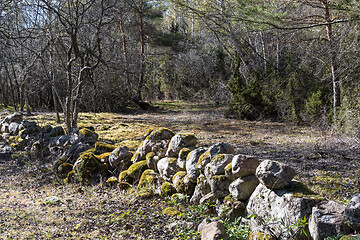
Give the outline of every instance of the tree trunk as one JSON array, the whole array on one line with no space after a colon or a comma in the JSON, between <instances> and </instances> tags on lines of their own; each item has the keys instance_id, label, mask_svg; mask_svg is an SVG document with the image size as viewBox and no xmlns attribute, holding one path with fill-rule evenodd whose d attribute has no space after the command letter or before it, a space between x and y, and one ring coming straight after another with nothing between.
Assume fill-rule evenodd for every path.
<instances>
[{"instance_id":1,"label":"tree trunk","mask_svg":"<svg viewBox=\"0 0 360 240\"><path fill-rule=\"evenodd\" d=\"M145 67L145 38L144 31L143 12L144 8L143 10L144 4L141 0L139 12L140 34L140 70L139 83L136 97L137 101L142 101L142 89L144 81Z\"/></svg>"},{"instance_id":2,"label":"tree trunk","mask_svg":"<svg viewBox=\"0 0 360 240\"><path fill-rule=\"evenodd\" d=\"M122 36L123 58L124 56L124 75L125 81L130 95L131 93L132 95L132 87L129 79L128 70L128 59L127 46L127 42L126 38L124 25L123 16L122 12L120 12L120 32Z\"/></svg>"}]
</instances>

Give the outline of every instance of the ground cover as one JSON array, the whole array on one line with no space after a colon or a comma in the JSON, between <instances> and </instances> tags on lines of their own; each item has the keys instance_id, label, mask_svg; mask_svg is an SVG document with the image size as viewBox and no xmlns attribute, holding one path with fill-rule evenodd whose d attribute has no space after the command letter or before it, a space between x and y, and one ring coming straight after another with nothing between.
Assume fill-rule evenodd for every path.
<instances>
[{"instance_id":1,"label":"ground cover","mask_svg":"<svg viewBox=\"0 0 360 240\"><path fill-rule=\"evenodd\" d=\"M103 182L95 186L65 185L53 176L50 163L39 161L31 154L24 159L15 154L11 156L2 154L0 160L0 237L6 239L161 239L181 238L196 239L200 236L194 231L194 226L178 227L172 229L167 227L171 222L184 221L191 222L196 226L206 215L213 216L213 206L190 207L185 204L178 204L166 198L144 199L135 199L136 192L124 192ZM125 145L134 150L140 142L142 134L149 128L158 127L167 127L176 132L194 132L201 146L208 146L220 142L228 142L234 146L236 153L255 155L262 159L270 159L288 163L297 170L298 174L296 178L309 185L311 189L325 198L345 203L355 194L360 192L359 144L356 140L330 131L319 131L306 127L300 127L282 123L241 121L222 117L226 108L210 104L174 102L153 103L159 108L152 112L133 112L125 114L101 113L81 113L79 124L94 126L101 139L113 143L118 146ZM42 113L24 117L36 121L41 127L47 124L56 125L54 113ZM168 216L161 214L164 208L175 205L183 212L180 216ZM57 196L59 201L51 202L46 199L51 196ZM5 110L1 115L6 115Z\"/></svg>"}]
</instances>

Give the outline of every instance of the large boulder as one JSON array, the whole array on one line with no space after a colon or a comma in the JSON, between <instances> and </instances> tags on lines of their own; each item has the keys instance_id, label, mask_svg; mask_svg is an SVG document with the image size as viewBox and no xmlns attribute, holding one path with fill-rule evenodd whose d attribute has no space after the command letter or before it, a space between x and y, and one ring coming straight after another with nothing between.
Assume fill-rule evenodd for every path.
<instances>
[{"instance_id":1,"label":"large boulder","mask_svg":"<svg viewBox=\"0 0 360 240\"><path fill-rule=\"evenodd\" d=\"M84 143L95 144L98 138L98 134L94 131L88 128L84 127L85 128L81 128L78 133L79 141Z\"/></svg>"},{"instance_id":2,"label":"large boulder","mask_svg":"<svg viewBox=\"0 0 360 240\"><path fill-rule=\"evenodd\" d=\"M216 221L205 225L200 229L199 229L201 232L201 240L222 240L227 239L227 237L225 229L223 223L220 221Z\"/></svg>"},{"instance_id":3,"label":"large boulder","mask_svg":"<svg viewBox=\"0 0 360 240\"><path fill-rule=\"evenodd\" d=\"M291 180L293 179L296 174L295 170L292 168L282 163L275 161L270 160L266 160L261 163L260 164L256 170L256 175L261 183L267 187L271 189L281 189L285 187L290 184Z\"/></svg>"},{"instance_id":4,"label":"large boulder","mask_svg":"<svg viewBox=\"0 0 360 240\"><path fill-rule=\"evenodd\" d=\"M197 139L195 135L191 133L179 133L177 134L171 138L167 152L166 151L166 156L171 157L176 157L182 148L186 147L189 148L193 148L195 147L197 143Z\"/></svg>"},{"instance_id":5,"label":"large boulder","mask_svg":"<svg viewBox=\"0 0 360 240\"><path fill-rule=\"evenodd\" d=\"M233 155L231 154L218 154L206 165L204 173L207 178L210 179L212 176L217 175L224 175L226 166L232 162Z\"/></svg>"},{"instance_id":6,"label":"large boulder","mask_svg":"<svg viewBox=\"0 0 360 240\"><path fill-rule=\"evenodd\" d=\"M199 204L202 197L211 192L211 189L208 181L206 177L202 174L201 173L197 180L197 184L195 188L194 192L190 200L190 203L193 204Z\"/></svg>"},{"instance_id":7,"label":"large boulder","mask_svg":"<svg viewBox=\"0 0 360 240\"><path fill-rule=\"evenodd\" d=\"M312 214L309 220L309 229L311 237L315 240L322 240L328 237L339 235L350 234L351 230L343 221L343 213L345 208L342 204L332 201L324 202L312 208Z\"/></svg>"},{"instance_id":8,"label":"large boulder","mask_svg":"<svg viewBox=\"0 0 360 240\"><path fill-rule=\"evenodd\" d=\"M90 183L94 175L94 172L97 172L102 169L100 169L102 164L101 163L96 157L93 153L83 153L77 160L73 166L75 182L76 181L80 183Z\"/></svg>"},{"instance_id":9,"label":"large boulder","mask_svg":"<svg viewBox=\"0 0 360 240\"><path fill-rule=\"evenodd\" d=\"M172 180L174 189L178 192L181 193L189 195L192 195L195 185L193 182L191 182L188 176L185 171L179 171L173 176Z\"/></svg>"},{"instance_id":10,"label":"large boulder","mask_svg":"<svg viewBox=\"0 0 360 240\"><path fill-rule=\"evenodd\" d=\"M209 179L209 183L211 190L211 191L216 198L223 198L228 195L229 195L229 186L231 182L230 178L229 180L225 175L214 175Z\"/></svg>"},{"instance_id":11,"label":"large boulder","mask_svg":"<svg viewBox=\"0 0 360 240\"><path fill-rule=\"evenodd\" d=\"M189 177L192 182L196 183L197 177L198 177L200 173L199 169L196 168L196 165L198 161L200 156L206 151L206 148L202 147L200 147L190 152L187 157L186 162L186 171Z\"/></svg>"},{"instance_id":12,"label":"large boulder","mask_svg":"<svg viewBox=\"0 0 360 240\"><path fill-rule=\"evenodd\" d=\"M157 168L160 175L163 179L167 181L171 181L172 178L179 169L178 170L177 162L177 158L174 158L167 157L160 159L157 163Z\"/></svg>"},{"instance_id":13,"label":"large boulder","mask_svg":"<svg viewBox=\"0 0 360 240\"><path fill-rule=\"evenodd\" d=\"M258 158L254 156L240 155L235 155L232 160L232 174L234 178L244 177L247 176L251 175L255 175L257 167L258 167L260 163Z\"/></svg>"},{"instance_id":14,"label":"large boulder","mask_svg":"<svg viewBox=\"0 0 360 240\"><path fill-rule=\"evenodd\" d=\"M192 151L188 148L185 148L181 149L178 155L178 158L177 163L178 167L182 170L186 170L186 161L188 154Z\"/></svg>"},{"instance_id":15,"label":"large boulder","mask_svg":"<svg viewBox=\"0 0 360 240\"><path fill-rule=\"evenodd\" d=\"M2 121L9 124L13 122L19 123L23 120L23 116L22 113L18 112L16 112L12 114L5 117Z\"/></svg>"},{"instance_id":16,"label":"large boulder","mask_svg":"<svg viewBox=\"0 0 360 240\"><path fill-rule=\"evenodd\" d=\"M11 122L9 126L9 133L14 136L17 135L18 135L18 134L20 130L20 124L16 122Z\"/></svg>"},{"instance_id":17,"label":"large boulder","mask_svg":"<svg viewBox=\"0 0 360 240\"><path fill-rule=\"evenodd\" d=\"M125 169L130 166L131 162L132 153L130 153L128 148L126 147L119 147L114 150L111 153L109 157L109 164L114 168L121 170L121 171Z\"/></svg>"},{"instance_id":18,"label":"large boulder","mask_svg":"<svg viewBox=\"0 0 360 240\"><path fill-rule=\"evenodd\" d=\"M234 154L234 149L232 145L228 143L218 143L213 145L206 151L206 152L202 154L199 159L197 165L196 164L197 169L201 170L205 168L205 167L216 155L221 154Z\"/></svg>"},{"instance_id":19,"label":"large boulder","mask_svg":"<svg viewBox=\"0 0 360 240\"><path fill-rule=\"evenodd\" d=\"M64 157L69 160L68 161L69 163L74 164L75 161L77 160L81 153L82 153L90 149L91 147L89 144L79 143L76 144L72 145L69 149L65 151L62 157Z\"/></svg>"},{"instance_id":20,"label":"large boulder","mask_svg":"<svg viewBox=\"0 0 360 240\"><path fill-rule=\"evenodd\" d=\"M272 190L268 188L263 184L259 184L249 199L246 210L248 214L250 214L255 217L250 219L250 229L255 232L259 231L271 235L275 235L279 239L289 239L293 237L296 239L302 239L301 230L299 227L305 227L304 231L308 232L307 226L298 224L296 224L308 219L311 213L313 207L321 201L321 198L310 190L303 184L299 182L293 181L285 188L278 190Z\"/></svg>"},{"instance_id":21,"label":"large boulder","mask_svg":"<svg viewBox=\"0 0 360 240\"><path fill-rule=\"evenodd\" d=\"M343 215L345 223L349 226L354 230L358 232L360 232L360 193L352 198L346 206Z\"/></svg>"},{"instance_id":22,"label":"large boulder","mask_svg":"<svg viewBox=\"0 0 360 240\"><path fill-rule=\"evenodd\" d=\"M58 126L53 128L52 129L49 134L49 137L55 137L65 135L65 132L62 126Z\"/></svg>"},{"instance_id":23,"label":"large boulder","mask_svg":"<svg viewBox=\"0 0 360 240\"><path fill-rule=\"evenodd\" d=\"M254 191L259 183L259 181L255 175L251 175L249 176L243 177L236 180L229 185L229 191L232 196L239 200L245 200L249 199L251 195Z\"/></svg>"}]
</instances>

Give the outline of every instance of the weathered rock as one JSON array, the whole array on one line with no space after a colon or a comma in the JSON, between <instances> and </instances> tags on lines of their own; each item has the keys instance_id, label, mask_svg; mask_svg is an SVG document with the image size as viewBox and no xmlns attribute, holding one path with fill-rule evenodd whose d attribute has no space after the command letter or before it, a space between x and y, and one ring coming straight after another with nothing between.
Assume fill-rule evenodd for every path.
<instances>
[{"instance_id":1,"label":"weathered rock","mask_svg":"<svg viewBox=\"0 0 360 240\"><path fill-rule=\"evenodd\" d=\"M179 171L172 177L173 186L177 192L189 195L193 195L192 194L194 190L195 184L189 180L189 178L185 171Z\"/></svg>"},{"instance_id":2,"label":"weathered rock","mask_svg":"<svg viewBox=\"0 0 360 240\"><path fill-rule=\"evenodd\" d=\"M297 239L301 239L299 230L295 223L305 218L308 219L311 213L312 207L319 203L322 200L303 184L298 182L292 181L286 188L278 190L272 190L261 184L259 184L249 199L247 206L247 213L254 216L250 221L250 229L253 231L259 231L268 234L275 234L278 239L289 239L294 233L296 238ZM308 232L307 226L304 230Z\"/></svg>"},{"instance_id":3,"label":"weathered rock","mask_svg":"<svg viewBox=\"0 0 360 240\"><path fill-rule=\"evenodd\" d=\"M197 180L197 184L195 188L194 192L190 200L190 203L193 204L198 204L200 201L202 197L211 192L211 189L208 181L204 175L200 174L200 175Z\"/></svg>"},{"instance_id":4,"label":"weathered rock","mask_svg":"<svg viewBox=\"0 0 360 240\"><path fill-rule=\"evenodd\" d=\"M109 157L109 164L114 168L121 170L123 170L127 168L131 165L131 159L132 155L127 147L119 147L114 150L111 153Z\"/></svg>"},{"instance_id":5,"label":"weathered rock","mask_svg":"<svg viewBox=\"0 0 360 240\"><path fill-rule=\"evenodd\" d=\"M222 240L227 239L227 238L224 226L221 221L217 221L204 225L201 232L201 240Z\"/></svg>"},{"instance_id":6,"label":"weathered rock","mask_svg":"<svg viewBox=\"0 0 360 240\"><path fill-rule=\"evenodd\" d=\"M146 154L146 158L145 158L147 162L147 166L151 169L156 170L154 171L158 171L157 166L158 161L160 160L158 156L156 156L154 152L150 152Z\"/></svg>"},{"instance_id":7,"label":"weathered rock","mask_svg":"<svg viewBox=\"0 0 360 240\"><path fill-rule=\"evenodd\" d=\"M154 188L158 183L158 175L155 171L151 169L146 169L142 174L138 185L138 189L143 189Z\"/></svg>"},{"instance_id":8,"label":"weathered rock","mask_svg":"<svg viewBox=\"0 0 360 240\"><path fill-rule=\"evenodd\" d=\"M312 208L312 214L309 220L309 229L311 237L315 240L322 240L329 237L341 234L341 235L348 234L352 231L343 221L343 213L345 208L343 205L333 201L328 202L324 202L319 205Z\"/></svg>"},{"instance_id":9,"label":"weathered rock","mask_svg":"<svg viewBox=\"0 0 360 240\"><path fill-rule=\"evenodd\" d=\"M229 180L225 175L214 175L216 176L212 176L209 180L209 184L212 192L216 198L223 198L229 194L229 186L231 182L230 178Z\"/></svg>"},{"instance_id":10,"label":"weathered rock","mask_svg":"<svg viewBox=\"0 0 360 240\"><path fill-rule=\"evenodd\" d=\"M184 148L182 149L181 149L178 155L177 166L178 164L179 169L184 170L186 170L186 160L188 156L188 154L192 151L188 148Z\"/></svg>"},{"instance_id":11,"label":"weathered rock","mask_svg":"<svg viewBox=\"0 0 360 240\"><path fill-rule=\"evenodd\" d=\"M107 152L111 152L115 150L117 148L114 145L103 142L96 142L95 145L95 153L99 155ZM125 148L127 148L126 146Z\"/></svg>"},{"instance_id":12,"label":"weathered rock","mask_svg":"<svg viewBox=\"0 0 360 240\"><path fill-rule=\"evenodd\" d=\"M11 122L9 126L9 133L14 136L17 135L18 135L18 134L20 130L20 124L16 122Z\"/></svg>"},{"instance_id":13,"label":"weathered rock","mask_svg":"<svg viewBox=\"0 0 360 240\"><path fill-rule=\"evenodd\" d=\"M259 231L254 231L250 233L249 238L248 240L276 240L276 238L270 235L263 233Z\"/></svg>"},{"instance_id":14,"label":"weathered rock","mask_svg":"<svg viewBox=\"0 0 360 240\"><path fill-rule=\"evenodd\" d=\"M274 161L269 160L265 160L259 165L256 171L256 175L261 183L267 187L271 189L281 189L285 187L289 184L296 174L295 170L292 168L282 163Z\"/></svg>"},{"instance_id":15,"label":"weathered rock","mask_svg":"<svg viewBox=\"0 0 360 240\"><path fill-rule=\"evenodd\" d=\"M179 155L178 154L182 148L187 147L193 148L195 147L197 143L197 139L195 135L191 133L178 133L171 138L168 149L166 153L166 156L171 157L176 157Z\"/></svg>"},{"instance_id":16,"label":"weathered rock","mask_svg":"<svg viewBox=\"0 0 360 240\"><path fill-rule=\"evenodd\" d=\"M101 164L101 162L97 159L93 153L85 153L80 156L75 163L73 167L75 180L80 183L90 183L94 172L95 172L100 169L99 168Z\"/></svg>"},{"instance_id":17,"label":"weathered rock","mask_svg":"<svg viewBox=\"0 0 360 240\"><path fill-rule=\"evenodd\" d=\"M98 134L88 128L81 128L79 131L79 138L80 142L92 144L95 144L98 138Z\"/></svg>"},{"instance_id":18,"label":"weathered rock","mask_svg":"<svg viewBox=\"0 0 360 240\"><path fill-rule=\"evenodd\" d=\"M243 177L251 175L255 175L257 167L258 167L260 163L258 158L253 156L239 155L235 155L232 160L232 166L231 164L233 177L236 178Z\"/></svg>"},{"instance_id":19,"label":"weathered rock","mask_svg":"<svg viewBox=\"0 0 360 240\"><path fill-rule=\"evenodd\" d=\"M128 169L127 172L128 176L129 176L135 180L139 180L140 177L144 171L148 168L146 160L132 164Z\"/></svg>"},{"instance_id":20,"label":"weathered rock","mask_svg":"<svg viewBox=\"0 0 360 240\"><path fill-rule=\"evenodd\" d=\"M216 200L216 198L212 192L211 192L207 194L202 197L199 202L201 204L208 202L211 202Z\"/></svg>"},{"instance_id":21,"label":"weathered rock","mask_svg":"<svg viewBox=\"0 0 360 240\"><path fill-rule=\"evenodd\" d=\"M173 184L169 182L165 181L161 186L160 190L160 194L162 197L167 196L171 196L175 191L174 187L173 189Z\"/></svg>"},{"instance_id":22,"label":"weathered rock","mask_svg":"<svg viewBox=\"0 0 360 240\"><path fill-rule=\"evenodd\" d=\"M82 143L72 145L64 154L63 157L67 157L65 158L69 159L69 163L74 164L74 163L79 157L81 153L86 151L91 148L90 145Z\"/></svg>"},{"instance_id":23,"label":"weathered rock","mask_svg":"<svg viewBox=\"0 0 360 240\"><path fill-rule=\"evenodd\" d=\"M50 137L55 137L63 135L65 135L65 132L63 128L64 127L58 126L56 127L55 127L50 131L49 136Z\"/></svg>"},{"instance_id":24,"label":"weathered rock","mask_svg":"<svg viewBox=\"0 0 360 240\"><path fill-rule=\"evenodd\" d=\"M200 147L190 152L187 157L186 162L186 171L189 177L192 182L196 183L196 180L200 173L199 169L196 168L196 165L198 161L200 156L206 151L206 148L202 147Z\"/></svg>"},{"instance_id":25,"label":"weathered rock","mask_svg":"<svg viewBox=\"0 0 360 240\"><path fill-rule=\"evenodd\" d=\"M1 126L1 133L9 133L9 124L7 123L2 123Z\"/></svg>"},{"instance_id":26,"label":"weathered rock","mask_svg":"<svg viewBox=\"0 0 360 240\"><path fill-rule=\"evenodd\" d=\"M157 168L160 175L163 179L167 181L171 181L172 178L178 170L177 161L177 159L176 158L172 158L167 157L160 159L157 164Z\"/></svg>"},{"instance_id":27,"label":"weathered rock","mask_svg":"<svg viewBox=\"0 0 360 240\"><path fill-rule=\"evenodd\" d=\"M3 119L4 122L9 124L13 122L19 123L23 120L23 116L22 113L18 112L16 112L12 114L7 116Z\"/></svg>"},{"instance_id":28,"label":"weathered rock","mask_svg":"<svg viewBox=\"0 0 360 240\"><path fill-rule=\"evenodd\" d=\"M227 143L218 143L213 145L201 156L200 157L196 166L198 170L204 169L207 164L212 160L212 158L219 154L234 154L234 150L233 146Z\"/></svg>"},{"instance_id":29,"label":"weathered rock","mask_svg":"<svg viewBox=\"0 0 360 240\"><path fill-rule=\"evenodd\" d=\"M177 231L178 229L185 230L190 230L195 228L194 222L180 221L175 221L177 222L170 223L170 224L166 226L169 230L173 231Z\"/></svg>"},{"instance_id":30,"label":"weathered rock","mask_svg":"<svg viewBox=\"0 0 360 240\"><path fill-rule=\"evenodd\" d=\"M210 179L212 176L217 175L225 175L225 168L228 164L232 162L233 155L231 154L218 154L206 165L204 173L207 178Z\"/></svg>"},{"instance_id":31,"label":"weathered rock","mask_svg":"<svg viewBox=\"0 0 360 240\"><path fill-rule=\"evenodd\" d=\"M354 230L358 232L360 232L360 194L353 197L346 206L343 215L345 223L349 226Z\"/></svg>"},{"instance_id":32,"label":"weathered rock","mask_svg":"<svg viewBox=\"0 0 360 240\"><path fill-rule=\"evenodd\" d=\"M232 196L239 200L245 200L249 199L251 195L256 188L259 183L259 181L255 175L251 175L249 176L243 177L236 180L229 185L229 191Z\"/></svg>"},{"instance_id":33,"label":"weathered rock","mask_svg":"<svg viewBox=\"0 0 360 240\"><path fill-rule=\"evenodd\" d=\"M158 141L159 140L170 140L175 134L170 130L166 128L161 127L161 128L154 129L146 138L146 139Z\"/></svg>"},{"instance_id":34,"label":"weathered rock","mask_svg":"<svg viewBox=\"0 0 360 240\"><path fill-rule=\"evenodd\" d=\"M236 218L243 217L245 216L246 208L246 202L244 201L239 201L239 200L235 198L230 194L224 198L223 203L226 207L227 205L227 211L223 213L225 213L225 217L232 220Z\"/></svg>"}]
</instances>

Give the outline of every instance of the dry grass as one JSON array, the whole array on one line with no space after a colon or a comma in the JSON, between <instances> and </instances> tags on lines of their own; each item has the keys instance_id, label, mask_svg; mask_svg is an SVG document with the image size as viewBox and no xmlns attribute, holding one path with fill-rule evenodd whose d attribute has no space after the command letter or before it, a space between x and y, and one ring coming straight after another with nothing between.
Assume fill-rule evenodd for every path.
<instances>
[{"instance_id":1,"label":"dry grass","mask_svg":"<svg viewBox=\"0 0 360 240\"><path fill-rule=\"evenodd\" d=\"M199 140L199 145L206 146L220 142L229 142L235 146L236 152L258 156L262 159L272 159L288 163L298 170L297 179L307 183L314 191L329 199L333 199L346 203L351 196L360 192L359 187L360 172L359 167L359 146L353 139L333 135L329 132L316 131L306 127L296 127L281 123L240 121L223 117L224 108L207 104L172 102L154 103L163 109L155 112L139 112L131 114L97 113L81 113L79 120L80 124L94 126L101 139L114 142L117 146L126 145L135 150L145 129L157 127L167 127L176 132L194 132ZM49 164L31 160L8 159L0 155L0 239L7 239L171 239L175 236L165 226L173 220L160 215L166 204L164 200L134 200L133 196L114 188L109 188L102 184L98 186L84 187L63 184L58 182L51 173ZM41 127L47 124L56 125L54 113L42 113L25 118L36 121ZM44 203L47 196L58 196L62 202L54 205Z\"/></svg>"}]
</instances>

